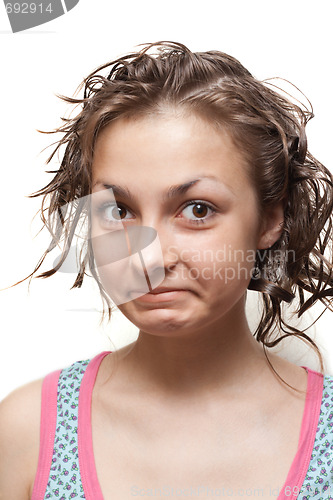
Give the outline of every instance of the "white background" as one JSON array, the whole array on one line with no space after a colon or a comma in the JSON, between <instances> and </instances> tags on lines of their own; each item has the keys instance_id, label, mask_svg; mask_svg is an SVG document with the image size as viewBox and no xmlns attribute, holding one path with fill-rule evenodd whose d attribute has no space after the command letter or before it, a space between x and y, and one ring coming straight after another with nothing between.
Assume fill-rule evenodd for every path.
<instances>
[{"instance_id":1,"label":"white background","mask_svg":"<svg viewBox=\"0 0 333 500\"><path fill-rule=\"evenodd\" d=\"M33 239L41 226L38 216L31 222L40 205L41 198L29 199L28 195L46 185L53 176L43 171L59 167L57 161L47 168L45 162L52 149L40 153L56 137L38 133L36 129L51 130L60 125L60 117L68 113L69 107L54 94L72 95L83 78L99 65L136 49L137 44L162 40L181 41L193 51L220 50L235 56L259 79L277 76L288 79L301 89L312 102L316 116L308 126L309 150L333 172L331 155L332 135L332 101L331 97L332 35L330 1L278 0L249 0L191 2L170 0L166 2L140 1L80 0L79 4L67 14L45 25L13 35L2 3L0 7L1 76L0 81L1 103L1 181L0 185L1 233L0 257L1 261L0 288L7 287L28 275L33 269L49 241L45 230ZM80 290L69 290L75 275L60 274L45 280L32 280L29 296L26 283L0 292L0 399L16 387L80 359L88 358L102 350L113 350L136 339L137 330L118 312L109 324L99 328L100 300L90 285ZM328 311L308 332L318 343L322 350L328 374L333 372L332 313ZM280 354L295 363L319 370L318 358L300 341L284 344ZM249 313L251 326L256 324L256 292L250 292ZM322 310L323 306L314 308L298 325L308 326Z\"/></svg>"}]
</instances>

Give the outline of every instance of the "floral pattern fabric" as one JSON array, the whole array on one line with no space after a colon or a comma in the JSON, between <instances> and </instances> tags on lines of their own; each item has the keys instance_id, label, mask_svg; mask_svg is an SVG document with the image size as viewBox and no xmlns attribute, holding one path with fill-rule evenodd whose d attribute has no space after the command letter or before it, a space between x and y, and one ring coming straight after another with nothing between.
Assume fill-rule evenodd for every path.
<instances>
[{"instance_id":1,"label":"floral pattern fabric","mask_svg":"<svg viewBox=\"0 0 333 500\"><path fill-rule=\"evenodd\" d=\"M82 379L90 360L76 361L69 367L62 370L60 374L58 383L57 420L52 462L44 500L54 499L61 500L86 499L82 484L80 472L78 450L78 409L79 393ZM297 500L333 500L333 376L323 375L323 393L317 430L309 466L302 487L297 496ZM295 492L291 491L289 497L295 499Z\"/></svg>"}]
</instances>

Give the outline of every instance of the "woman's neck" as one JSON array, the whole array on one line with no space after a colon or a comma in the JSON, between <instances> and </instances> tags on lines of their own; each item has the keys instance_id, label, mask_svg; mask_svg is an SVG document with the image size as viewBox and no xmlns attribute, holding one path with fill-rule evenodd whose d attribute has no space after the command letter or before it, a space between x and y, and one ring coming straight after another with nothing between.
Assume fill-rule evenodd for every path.
<instances>
[{"instance_id":1,"label":"woman's neck","mask_svg":"<svg viewBox=\"0 0 333 500\"><path fill-rule=\"evenodd\" d=\"M237 317L237 321L211 324L194 332L179 333L174 331L170 334L156 335L140 330L138 339L124 350L120 357L118 369L129 376L133 385L139 391L144 393L153 392L162 396L185 397L209 397L218 391L227 395L249 388L267 367L267 362L262 345L255 340L250 330L245 315Z\"/></svg>"}]
</instances>

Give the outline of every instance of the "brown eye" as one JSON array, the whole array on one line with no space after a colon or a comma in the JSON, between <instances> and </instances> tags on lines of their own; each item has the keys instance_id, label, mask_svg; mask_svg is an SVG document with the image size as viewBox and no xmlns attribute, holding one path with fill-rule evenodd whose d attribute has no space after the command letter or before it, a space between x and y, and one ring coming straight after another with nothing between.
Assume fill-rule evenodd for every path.
<instances>
[{"instance_id":1,"label":"brown eye","mask_svg":"<svg viewBox=\"0 0 333 500\"><path fill-rule=\"evenodd\" d=\"M121 206L114 203L109 203L102 205L98 210L100 218L101 216L102 221L107 223L108 224L116 223L123 220L127 220L126 215L131 212L129 212L126 208Z\"/></svg>"},{"instance_id":2,"label":"brown eye","mask_svg":"<svg viewBox=\"0 0 333 500\"><path fill-rule=\"evenodd\" d=\"M208 207L202 204L196 204L195 206L194 204L193 211L192 209L194 215L197 217L201 218L207 215Z\"/></svg>"},{"instance_id":3,"label":"brown eye","mask_svg":"<svg viewBox=\"0 0 333 500\"><path fill-rule=\"evenodd\" d=\"M127 210L123 207L114 207L113 210L114 216L115 218L119 217L120 219L124 219L126 215Z\"/></svg>"},{"instance_id":4,"label":"brown eye","mask_svg":"<svg viewBox=\"0 0 333 500\"><path fill-rule=\"evenodd\" d=\"M203 202L197 201L190 201L182 211L185 215L189 222L194 223L204 223L208 221L216 212L214 208ZM209 216L209 210L212 213Z\"/></svg>"},{"instance_id":5,"label":"brown eye","mask_svg":"<svg viewBox=\"0 0 333 500\"><path fill-rule=\"evenodd\" d=\"M114 219L118 220L123 218L122 216L124 212L124 210L116 205L111 205L105 208L104 215L105 219L109 220L113 220Z\"/></svg>"}]
</instances>

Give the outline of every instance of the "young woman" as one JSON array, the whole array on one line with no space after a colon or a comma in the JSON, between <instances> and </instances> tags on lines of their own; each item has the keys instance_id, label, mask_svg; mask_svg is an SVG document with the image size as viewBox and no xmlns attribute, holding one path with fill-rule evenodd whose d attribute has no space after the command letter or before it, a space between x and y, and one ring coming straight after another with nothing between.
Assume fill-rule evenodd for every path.
<instances>
[{"instance_id":1,"label":"young woman","mask_svg":"<svg viewBox=\"0 0 333 500\"><path fill-rule=\"evenodd\" d=\"M328 499L333 497L332 440L333 410L333 377L325 374L321 358L321 372L298 366L266 350L288 336L296 336L319 349L305 333L289 325L282 316L281 304L299 298L299 316L318 299L332 309L332 257L325 253L332 249L333 176L307 150L305 127L312 115L253 77L235 58L218 51L194 53L180 43L158 42L102 66L85 79L83 99L65 99L82 107L80 113L57 130L65 133L57 147L67 145L62 162L51 183L35 194L50 200L47 227L52 231L53 241L31 276L36 274L45 257L62 237L64 252L56 266L38 276L51 276L63 265L80 222L87 221L85 243L80 254L80 269L74 286L80 287L88 268L97 282L111 318L113 302L140 331L137 341L117 351L101 353L91 360L84 360L16 390L2 402L0 414L0 497L9 500L84 499L95 500L128 500L133 497L190 496L201 498L254 495L264 498L305 498ZM247 289L259 291L263 299L263 314L256 332L250 331L245 312ZM160 49L155 55L147 53L153 47Z\"/></svg>"}]
</instances>

